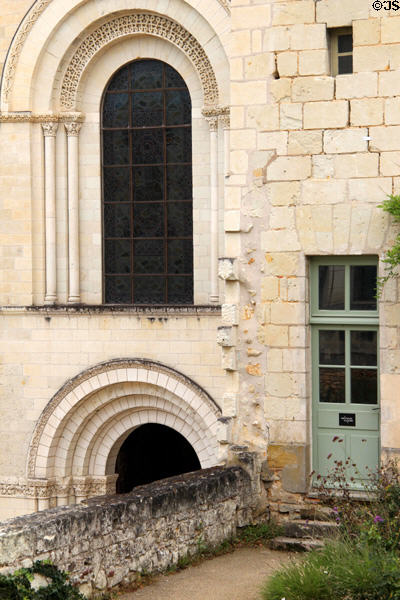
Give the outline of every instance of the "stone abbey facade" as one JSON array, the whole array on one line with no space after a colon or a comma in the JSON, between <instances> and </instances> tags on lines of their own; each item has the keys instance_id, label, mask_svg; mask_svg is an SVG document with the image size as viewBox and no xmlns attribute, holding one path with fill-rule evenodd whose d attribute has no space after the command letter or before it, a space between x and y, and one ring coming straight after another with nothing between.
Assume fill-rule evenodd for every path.
<instances>
[{"instance_id":1,"label":"stone abbey facade","mask_svg":"<svg viewBox=\"0 0 400 600\"><path fill-rule=\"evenodd\" d=\"M400 453L400 281L389 281L377 303L375 296L376 275L385 271L382 261L398 230L378 205L390 194L400 193L400 11L366 0L67 0L2 0L0 12L0 217L0 373L0 515L3 519L116 491L122 447L143 426L153 424L179 432L194 451L202 468L235 462L232 447L245 447L257 454L270 506L285 513L313 490L310 471L326 472L332 460L351 456L362 476L365 465L373 469L383 457ZM160 456L171 453L168 443L158 448L156 434L153 442Z\"/></svg>"}]
</instances>

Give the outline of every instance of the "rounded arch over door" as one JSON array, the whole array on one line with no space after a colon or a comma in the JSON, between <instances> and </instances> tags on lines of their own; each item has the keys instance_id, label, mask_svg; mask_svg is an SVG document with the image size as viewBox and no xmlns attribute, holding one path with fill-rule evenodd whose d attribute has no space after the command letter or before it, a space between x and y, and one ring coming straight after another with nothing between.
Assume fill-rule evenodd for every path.
<instances>
[{"instance_id":1,"label":"rounded arch over door","mask_svg":"<svg viewBox=\"0 0 400 600\"><path fill-rule=\"evenodd\" d=\"M214 466L217 462L217 431L218 419L221 415L220 408L202 388L181 373L160 363L141 359L122 359L100 364L85 371L65 384L47 405L36 426L31 442L27 469L29 478L51 480L57 483L76 478L79 482L86 477L103 478L110 474L109 469L122 442L136 426L146 423L158 423L173 428L184 436L195 450L202 468Z\"/></svg>"}]
</instances>

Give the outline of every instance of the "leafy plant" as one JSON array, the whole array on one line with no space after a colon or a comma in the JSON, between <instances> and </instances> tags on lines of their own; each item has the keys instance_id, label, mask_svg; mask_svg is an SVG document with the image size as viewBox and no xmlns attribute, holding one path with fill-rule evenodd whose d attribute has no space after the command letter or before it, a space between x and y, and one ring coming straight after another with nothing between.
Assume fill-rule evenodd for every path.
<instances>
[{"instance_id":1,"label":"leafy plant","mask_svg":"<svg viewBox=\"0 0 400 600\"><path fill-rule=\"evenodd\" d=\"M0 575L0 600L85 600L85 597L70 583L68 575L47 561L37 561L30 567L17 570L12 574ZM34 580L34 574L41 575L48 580L48 585L34 589L31 584Z\"/></svg>"},{"instance_id":2,"label":"leafy plant","mask_svg":"<svg viewBox=\"0 0 400 600\"><path fill-rule=\"evenodd\" d=\"M398 268L400 264L400 232L396 237L394 244L387 252L383 262L386 263L385 269L386 273L383 277L378 277L377 286L377 293L378 297L381 295L384 285L388 280L399 276ZM400 223L400 195L389 195L387 199L380 205L377 205L393 217L394 221Z\"/></svg>"}]
</instances>

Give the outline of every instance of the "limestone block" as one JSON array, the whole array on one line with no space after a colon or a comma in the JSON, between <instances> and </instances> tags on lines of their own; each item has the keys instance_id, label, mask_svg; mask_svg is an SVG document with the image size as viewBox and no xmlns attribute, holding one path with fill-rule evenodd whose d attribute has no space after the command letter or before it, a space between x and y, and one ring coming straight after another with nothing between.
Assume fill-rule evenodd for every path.
<instances>
[{"instance_id":1,"label":"limestone block","mask_svg":"<svg viewBox=\"0 0 400 600\"><path fill-rule=\"evenodd\" d=\"M230 347L228 348L222 347L221 352L221 365L222 369L229 371L236 371L236 352L235 347Z\"/></svg>"},{"instance_id":2,"label":"limestone block","mask_svg":"<svg viewBox=\"0 0 400 600\"><path fill-rule=\"evenodd\" d=\"M232 82L231 86L232 100L232 104L241 104L245 105L260 104L265 104L267 100L267 94L266 81L254 81L250 82Z\"/></svg>"},{"instance_id":3,"label":"limestone block","mask_svg":"<svg viewBox=\"0 0 400 600\"><path fill-rule=\"evenodd\" d=\"M236 258L230 258L224 257L219 259L219 277L224 280L235 281L239 280L239 269L238 262Z\"/></svg>"},{"instance_id":4,"label":"limestone block","mask_svg":"<svg viewBox=\"0 0 400 600\"><path fill-rule=\"evenodd\" d=\"M301 129L303 124L303 117L302 110L303 108L301 103L280 103L280 129Z\"/></svg>"},{"instance_id":5,"label":"limestone block","mask_svg":"<svg viewBox=\"0 0 400 600\"><path fill-rule=\"evenodd\" d=\"M288 134L285 130L281 132L262 132L258 133L257 140L257 148L260 150L275 150L278 155L287 155L287 146Z\"/></svg>"},{"instance_id":6,"label":"limestone block","mask_svg":"<svg viewBox=\"0 0 400 600\"><path fill-rule=\"evenodd\" d=\"M384 100L380 98L373 99L351 100L350 105L350 119L351 125L365 126L372 125L380 125L383 121Z\"/></svg>"},{"instance_id":7,"label":"limestone block","mask_svg":"<svg viewBox=\"0 0 400 600\"><path fill-rule=\"evenodd\" d=\"M245 77L247 80L254 79L265 79L269 75L273 73L275 69L275 60L273 52L264 52L266 53L256 54L246 58L244 62L245 68Z\"/></svg>"},{"instance_id":8,"label":"limestone block","mask_svg":"<svg viewBox=\"0 0 400 600\"><path fill-rule=\"evenodd\" d=\"M331 77L326 77L320 76L318 77L299 77L294 80L292 86L292 100L296 102L318 101L325 100L329 100L333 99L334 91L334 86L335 80Z\"/></svg>"},{"instance_id":9,"label":"limestone block","mask_svg":"<svg viewBox=\"0 0 400 600\"><path fill-rule=\"evenodd\" d=\"M340 179L344 178L361 177L376 177L378 174L379 154L360 153L358 154L349 154L337 155L334 160L335 164L335 177Z\"/></svg>"},{"instance_id":10,"label":"limestone block","mask_svg":"<svg viewBox=\"0 0 400 600\"><path fill-rule=\"evenodd\" d=\"M390 98L385 100L385 124L400 124L400 97L396 97L394 98Z\"/></svg>"},{"instance_id":11,"label":"limestone block","mask_svg":"<svg viewBox=\"0 0 400 600\"><path fill-rule=\"evenodd\" d=\"M254 29L260 27L267 27L270 25L271 13L270 5L266 4L261 5L236 7L231 7L231 22L232 30L243 29Z\"/></svg>"},{"instance_id":12,"label":"limestone block","mask_svg":"<svg viewBox=\"0 0 400 600\"><path fill-rule=\"evenodd\" d=\"M373 97L377 95L378 79L378 74L370 72L368 73L358 73L338 75L336 78L336 99L349 98L356 98Z\"/></svg>"},{"instance_id":13,"label":"limestone block","mask_svg":"<svg viewBox=\"0 0 400 600\"><path fill-rule=\"evenodd\" d=\"M300 250L300 245L298 239L297 231L284 229L282 230L272 230L261 233L261 249L268 252L293 251Z\"/></svg>"},{"instance_id":14,"label":"limestone block","mask_svg":"<svg viewBox=\"0 0 400 600\"><path fill-rule=\"evenodd\" d=\"M225 210L234 209L240 209L241 203L241 187L227 186L225 188L225 193L224 197L225 203Z\"/></svg>"},{"instance_id":15,"label":"limestone block","mask_svg":"<svg viewBox=\"0 0 400 600\"><path fill-rule=\"evenodd\" d=\"M241 57L239 58L232 58L230 61L230 72L231 80L242 80L243 78L244 71L243 70L243 58Z\"/></svg>"},{"instance_id":16,"label":"limestone block","mask_svg":"<svg viewBox=\"0 0 400 600\"><path fill-rule=\"evenodd\" d=\"M279 230L286 229L295 229L294 208L289 206L278 207L272 206L270 212L269 224L271 229L275 229Z\"/></svg>"},{"instance_id":17,"label":"limestone block","mask_svg":"<svg viewBox=\"0 0 400 600\"><path fill-rule=\"evenodd\" d=\"M278 72L280 77L288 77L297 75L298 71L298 56L296 52L283 52L278 54L277 59L277 66Z\"/></svg>"},{"instance_id":18,"label":"limestone block","mask_svg":"<svg viewBox=\"0 0 400 600\"><path fill-rule=\"evenodd\" d=\"M333 155L317 155L312 157L312 177L316 179L322 179L329 178L333 177L334 173L334 164Z\"/></svg>"},{"instance_id":19,"label":"limestone block","mask_svg":"<svg viewBox=\"0 0 400 600\"><path fill-rule=\"evenodd\" d=\"M338 180L310 180L302 182L301 202L304 204L318 204L322 202L324 204L335 204L343 201L346 196L346 182Z\"/></svg>"},{"instance_id":20,"label":"limestone block","mask_svg":"<svg viewBox=\"0 0 400 600\"><path fill-rule=\"evenodd\" d=\"M353 69L355 72L366 71L381 71L389 68L389 48L386 46L361 46L353 48Z\"/></svg>"},{"instance_id":21,"label":"limestone block","mask_svg":"<svg viewBox=\"0 0 400 600\"><path fill-rule=\"evenodd\" d=\"M254 149L256 142L256 131L247 129L243 129L241 130L231 130L230 135L230 146L232 150L247 149Z\"/></svg>"},{"instance_id":22,"label":"limestone block","mask_svg":"<svg viewBox=\"0 0 400 600\"><path fill-rule=\"evenodd\" d=\"M256 30L252 31L252 53L254 54L262 52L263 49L262 32L261 30Z\"/></svg>"},{"instance_id":23,"label":"limestone block","mask_svg":"<svg viewBox=\"0 0 400 600\"><path fill-rule=\"evenodd\" d=\"M333 128L346 127L348 122L348 117L349 111L348 102L344 100L330 101L304 103L304 129L316 129Z\"/></svg>"},{"instance_id":24,"label":"limestone block","mask_svg":"<svg viewBox=\"0 0 400 600\"><path fill-rule=\"evenodd\" d=\"M233 174L240 174L248 172L248 153L242 149L237 151L231 151L230 156L230 167Z\"/></svg>"},{"instance_id":25,"label":"limestone block","mask_svg":"<svg viewBox=\"0 0 400 600\"><path fill-rule=\"evenodd\" d=\"M284 276L299 275L300 263L298 252L283 252L275 253L269 252L265 254L266 265L265 263L265 274Z\"/></svg>"},{"instance_id":26,"label":"limestone block","mask_svg":"<svg viewBox=\"0 0 400 600\"><path fill-rule=\"evenodd\" d=\"M261 130L279 130L279 106L270 104L264 104L263 106L251 107L247 108L246 125L248 127L254 127Z\"/></svg>"},{"instance_id":27,"label":"limestone block","mask_svg":"<svg viewBox=\"0 0 400 600\"><path fill-rule=\"evenodd\" d=\"M265 345L275 347L287 347L288 343L288 325L275 325L269 324L263 326L259 329L257 337L259 342Z\"/></svg>"},{"instance_id":28,"label":"limestone block","mask_svg":"<svg viewBox=\"0 0 400 600\"><path fill-rule=\"evenodd\" d=\"M392 181L390 177L386 178L380 177L376 179L371 178L365 179L349 179L348 184L348 197L349 201L362 202L370 202L376 204L381 202L386 196L392 192Z\"/></svg>"},{"instance_id":29,"label":"limestone block","mask_svg":"<svg viewBox=\"0 0 400 600\"><path fill-rule=\"evenodd\" d=\"M352 208L349 204L338 204L333 207L333 244L335 252L346 252L348 248L350 232L351 212Z\"/></svg>"},{"instance_id":30,"label":"limestone block","mask_svg":"<svg viewBox=\"0 0 400 600\"><path fill-rule=\"evenodd\" d=\"M237 414L237 406L238 402L237 395L232 393L227 393L223 394L223 415L231 417L235 417Z\"/></svg>"},{"instance_id":31,"label":"limestone block","mask_svg":"<svg viewBox=\"0 0 400 600\"><path fill-rule=\"evenodd\" d=\"M398 17L383 18L381 22L381 42L384 44L399 43L400 19L399 15Z\"/></svg>"},{"instance_id":32,"label":"limestone block","mask_svg":"<svg viewBox=\"0 0 400 600\"><path fill-rule=\"evenodd\" d=\"M317 154L322 152L322 131L291 131L289 134L288 153L289 155L308 154Z\"/></svg>"},{"instance_id":33,"label":"limestone block","mask_svg":"<svg viewBox=\"0 0 400 600\"><path fill-rule=\"evenodd\" d=\"M268 393L281 398L291 396L295 391L293 374L287 373L282 372L280 373L269 373L266 377L266 390Z\"/></svg>"},{"instance_id":34,"label":"limestone block","mask_svg":"<svg viewBox=\"0 0 400 600\"><path fill-rule=\"evenodd\" d=\"M295 302L274 302L271 306L271 320L272 324L281 324L296 325L304 322L305 318L305 309L303 303Z\"/></svg>"},{"instance_id":35,"label":"limestone block","mask_svg":"<svg viewBox=\"0 0 400 600\"><path fill-rule=\"evenodd\" d=\"M272 24L274 25L290 25L298 23L314 23L314 2L311 0L293 0L288 2L284 2L274 3L273 7Z\"/></svg>"},{"instance_id":36,"label":"limestone block","mask_svg":"<svg viewBox=\"0 0 400 600\"><path fill-rule=\"evenodd\" d=\"M349 3L348 0L321 0L316 3L316 21L319 23L326 23L328 28L336 27L351 26L354 21L361 19L368 19L369 13L369 4L363 0L353 0Z\"/></svg>"},{"instance_id":37,"label":"limestone block","mask_svg":"<svg viewBox=\"0 0 400 600\"><path fill-rule=\"evenodd\" d=\"M327 48L322 50L307 50L299 52L299 75L327 75L329 72L329 58Z\"/></svg>"},{"instance_id":38,"label":"limestone block","mask_svg":"<svg viewBox=\"0 0 400 600\"><path fill-rule=\"evenodd\" d=\"M290 101L291 95L291 90L292 80L288 78L283 78L279 79L275 79L269 82L269 94L271 98L274 102L286 101Z\"/></svg>"},{"instance_id":39,"label":"limestone block","mask_svg":"<svg viewBox=\"0 0 400 600\"><path fill-rule=\"evenodd\" d=\"M374 151L379 151L396 150L400 149L400 126L384 126L380 127L376 127L370 128L369 132L372 139L370 143L370 149Z\"/></svg>"},{"instance_id":40,"label":"limestone block","mask_svg":"<svg viewBox=\"0 0 400 600\"><path fill-rule=\"evenodd\" d=\"M251 40L250 31L246 30L241 31L235 31L231 33L231 56L245 56L251 54Z\"/></svg>"},{"instance_id":41,"label":"limestone block","mask_svg":"<svg viewBox=\"0 0 400 600\"><path fill-rule=\"evenodd\" d=\"M349 252L354 252L355 249L364 248L365 246L371 214L371 206L361 206L352 206L350 233L350 239Z\"/></svg>"},{"instance_id":42,"label":"limestone block","mask_svg":"<svg viewBox=\"0 0 400 600\"><path fill-rule=\"evenodd\" d=\"M264 50L281 51L289 49L290 39L290 27L274 27L271 29L266 29L264 36L264 42L263 46Z\"/></svg>"},{"instance_id":43,"label":"limestone block","mask_svg":"<svg viewBox=\"0 0 400 600\"><path fill-rule=\"evenodd\" d=\"M230 211L225 211L224 216L224 228L226 232L239 232L241 229L241 225L240 210L228 210Z\"/></svg>"},{"instance_id":44,"label":"limestone block","mask_svg":"<svg viewBox=\"0 0 400 600\"><path fill-rule=\"evenodd\" d=\"M239 319L238 308L236 304L222 304L221 311L221 318L223 325L229 326L238 325Z\"/></svg>"},{"instance_id":45,"label":"limestone block","mask_svg":"<svg viewBox=\"0 0 400 600\"><path fill-rule=\"evenodd\" d=\"M278 182L274 183L268 183L268 196L270 204L276 206L280 206L295 205L298 200L300 192L300 182Z\"/></svg>"},{"instance_id":46,"label":"limestone block","mask_svg":"<svg viewBox=\"0 0 400 600\"><path fill-rule=\"evenodd\" d=\"M293 50L304 50L327 49L327 38L325 25L321 24L311 24L309 25L300 23L290 27L290 48Z\"/></svg>"},{"instance_id":47,"label":"limestone block","mask_svg":"<svg viewBox=\"0 0 400 600\"><path fill-rule=\"evenodd\" d=\"M380 39L380 28L381 20L377 18L375 19L365 19L355 20L353 23L353 46L366 45L374 45L379 43ZM391 21L394 19L383 19L383 22L387 21ZM397 36L396 41L398 41L398 29L397 32Z\"/></svg>"},{"instance_id":48,"label":"limestone block","mask_svg":"<svg viewBox=\"0 0 400 600\"><path fill-rule=\"evenodd\" d=\"M364 139L368 134L368 129L358 128L360 129L330 130L324 132L324 152L333 154L351 152L366 152L368 149L368 142Z\"/></svg>"},{"instance_id":49,"label":"limestone block","mask_svg":"<svg viewBox=\"0 0 400 600\"><path fill-rule=\"evenodd\" d=\"M221 326L217 328L217 342L219 346L226 347L231 347L236 345L236 330L231 326Z\"/></svg>"},{"instance_id":50,"label":"limestone block","mask_svg":"<svg viewBox=\"0 0 400 600\"><path fill-rule=\"evenodd\" d=\"M263 277L261 281L261 301L266 302L270 300L274 300L278 297L279 289L279 281L277 277L267 276L269 277Z\"/></svg>"},{"instance_id":51,"label":"limestone block","mask_svg":"<svg viewBox=\"0 0 400 600\"><path fill-rule=\"evenodd\" d=\"M367 245L368 249L379 251L382 247L385 241L387 231L388 223L388 215L379 208L375 206L372 210L368 231L367 238Z\"/></svg>"},{"instance_id":52,"label":"limestone block","mask_svg":"<svg viewBox=\"0 0 400 600\"><path fill-rule=\"evenodd\" d=\"M400 95L400 71L393 71L387 72L379 73L379 95L391 97Z\"/></svg>"},{"instance_id":53,"label":"limestone block","mask_svg":"<svg viewBox=\"0 0 400 600\"><path fill-rule=\"evenodd\" d=\"M381 155L380 170L380 174L384 176L396 176L400 175L400 152L382 152Z\"/></svg>"},{"instance_id":54,"label":"limestone block","mask_svg":"<svg viewBox=\"0 0 400 600\"><path fill-rule=\"evenodd\" d=\"M267 180L272 181L277 181L281 180L285 181L307 179L311 174L311 157L299 157L279 157L267 167Z\"/></svg>"},{"instance_id":55,"label":"limestone block","mask_svg":"<svg viewBox=\"0 0 400 600\"><path fill-rule=\"evenodd\" d=\"M389 58L390 70L395 70L400 68L400 44L396 44L394 45L389 46Z\"/></svg>"}]
</instances>

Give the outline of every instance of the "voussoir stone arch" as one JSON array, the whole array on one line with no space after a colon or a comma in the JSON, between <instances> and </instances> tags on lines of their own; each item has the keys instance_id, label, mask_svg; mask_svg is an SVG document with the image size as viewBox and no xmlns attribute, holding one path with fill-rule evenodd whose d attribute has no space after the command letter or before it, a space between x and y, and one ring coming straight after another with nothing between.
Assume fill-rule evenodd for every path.
<instances>
[{"instance_id":1,"label":"voussoir stone arch","mask_svg":"<svg viewBox=\"0 0 400 600\"><path fill-rule=\"evenodd\" d=\"M70 60L62 81L60 95L60 105L63 110L75 110L76 106L79 84L85 69L94 56L106 46L127 36L138 35L147 35L159 37L172 43L185 52L193 64L198 74L202 84L205 104L212 106L218 104L218 86L212 66L203 48L192 34L180 24L163 15L147 13L133 13L109 20L85 37L78 47Z\"/></svg>"},{"instance_id":2,"label":"voussoir stone arch","mask_svg":"<svg viewBox=\"0 0 400 600\"><path fill-rule=\"evenodd\" d=\"M197 384L179 372L163 364L143 359L121 359L100 364L85 371L65 384L46 406L36 426L31 442L27 469L29 477L34 479L61 480L68 477L104 476L128 432L141 424L154 422L167 425L184 435L196 452L203 468L217 464L217 428L221 410L212 398Z\"/></svg>"}]
</instances>

